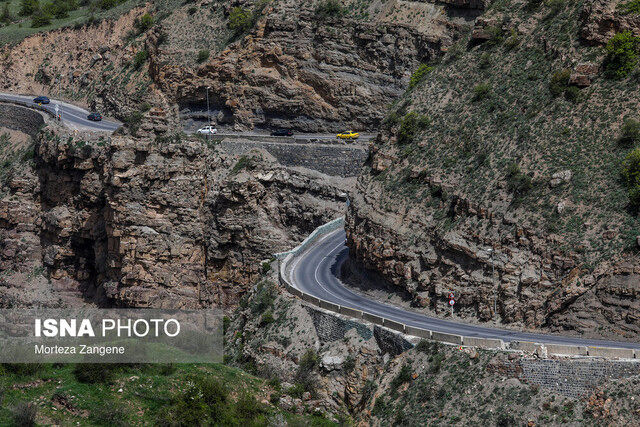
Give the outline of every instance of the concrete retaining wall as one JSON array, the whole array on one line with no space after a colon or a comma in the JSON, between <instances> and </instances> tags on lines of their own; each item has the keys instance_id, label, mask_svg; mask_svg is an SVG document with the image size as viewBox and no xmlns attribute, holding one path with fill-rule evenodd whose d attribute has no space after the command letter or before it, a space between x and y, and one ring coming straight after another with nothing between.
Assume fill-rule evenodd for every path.
<instances>
[{"instance_id":1,"label":"concrete retaining wall","mask_svg":"<svg viewBox=\"0 0 640 427\"><path fill-rule=\"evenodd\" d=\"M509 343L509 348L515 350L524 351L530 353L534 353L541 354L542 350L542 345L538 343L523 341L513 341Z\"/></svg>"},{"instance_id":2,"label":"concrete retaining wall","mask_svg":"<svg viewBox=\"0 0 640 427\"><path fill-rule=\"evenodd\" d=\"M303 300L313 304L317 306L320 306L320 302L322 302L317 298L310 295L306 294L303 293L302 298Z\"/></svg>"},{"instance_id":3,"label":"concrete retaining wall","mask_svg":"<svg viewBox=\"0 0 640 427\"><path fill-rule=\"evenodd\" d=\"M450 343L460 345L464 344L463 343L463 337L459 335L456 335L438 332L432 331L431 333L432 339L437 341Z\"/></svg>"},{"instance_id":4,"label":"concrete retaining wall","mask_svg":"<svg viewBox=\"0 0 640 427\"><path fill-rule=\"evenodd\" d=\"M463 341L464 346L471 346L483 348L488 349L504 349L505 345L503 341L498 339L479 338L475 337L470 337L464 336Z\"/></svg>"},{"instance_id":5,"label":"concrete retaining wall","mask_svg":"<svg viewBox=\"0 0 640 427\"><path fill-rule=\"evenodd\" d=\"M409 326L406 326L405 331L406 334L426 339L431 339L431 331L413 327Z\"/></svg>"},{"instance_id":6,"label":"concrete retaining wall","mask_svg":"<svg viewBox=\"0 0 640 427\"><path fill-rule=\"evenodd\" d=\"M586 346L576 346L553 344L545 344L547 354L553 355L574 356L587 356L588 354Z\"/></svg>"},{"instance_id":7,"label":"concrete retaining wall","mask_svg":"<svg viewBox=\"0 0 640 427\"><path fill-rule=\"evenodd\" d=\"M340 306L336 304L326 301L321 300L320 303L320 307L324 309L332 311L338 313L340 312Z\"/></svg>"},{"instance_id":8,"label":"concrete retaining wall","mask_svg":"<svg viewBox=\"0 0 640 427\"><path fill-rule=\"evenodd\" d=\"M405 331L405 325L401 323L386 319L383 319L383 326L384 326L390 329L404 333Z\"/></svg>"},{"instance_id":9,"label":"concrete retaining wall","mask_svg":"<svg viewBox=\"0 0 640 427\"><path fill-rule=\"evenodd\" d=\"M635 353L633 349L614 348L594 347L588 347L587 349L589 356L609 358L633 359L635 357Z\"/></svg>"},{"instance_id":10,"label":"concrete retaining wall","mask_svg":"<svg viewBox=\"0 0 640 427\"><path fill-rule=\"evenodd\" d=\"M340 314L341 314L356 318L361 319L363 315L362 311L357 310L342 306L340 306Z\"/></svg>"},{"instance_id":11,"label":"concrete retaining wall","mask_svg":"<svg viewBox=\"0 0 640 427\"><path fill-rule=\"evenodd\" d=\"M373 315L365 312L363 312L363 319L377 325L384 326L383 322L384 322L383 318L378 316Z\"/></svg>"}]
</instances>

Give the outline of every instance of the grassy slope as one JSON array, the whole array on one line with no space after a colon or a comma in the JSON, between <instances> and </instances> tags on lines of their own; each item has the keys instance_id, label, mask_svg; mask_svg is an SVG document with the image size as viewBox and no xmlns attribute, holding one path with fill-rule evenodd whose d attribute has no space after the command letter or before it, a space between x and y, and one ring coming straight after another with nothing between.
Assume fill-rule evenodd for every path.
<instances>
[{"instance_id":1,"label":"grassy slope","mask_svg":"<svg viewBox=\"0 0 640 427\"><path fill-rule=\"evenodd\" d=\"M623 118L636 116L640 103L640 97L636 89L640 74L637 70L624 80L606 80L600 75L591 87L580 90L581 101L573 102L563 96L553 97L549 89L549 81L554 73L582 62L602 62L603 48L585 46L579 42L579 15L584 1L558 3L562 6L553 13L545 3L531 12L524 1L500 0L493 3L486 16L506 16L523 31L510 41L510 32L480 46L468 48L469 35L461 41L427 77L395 105L396 116L400 117L408 111L417 111L431 118L432 124L414 143L396 147L385 141L382 149L397 153L402 160L378 177L390 195L389 206L396 194L401 194L409 204L421 203L428 191L426 187L407 178L411 169L417 167L424 170L427 175L440 176L472 200L499 212L513 211L521 224L539 231L540 235L556 234L559 238L558 249L566 251L579 250L586 265L592 267L598 262L633 246L640 229L637 219L628 212L626 191L619 179L620 165L629 149L618 146L617 139ZM516 201L506 191L508 166L515 161L526 174L533 175L533 189ZM552 173L566 169L573 171L571 184L551 189L548 183ZM486 97L474 101L474 89L479 85L487 85L489 91ZM602 239L602 233L608 225L619 231L613 240ZM554 211L558 201L567 201L567 211L561 216Z\"/></svg>"},{"instance_id":2,"label":"grassy slope","mask_svg":"<svg viewBox=\"0 0 640 427\"><path fill-rule=\"evenodd\" d=\"M70 12L68 17L61 19L52 19L50 25L37 28L31 27L31 17L19 17L20 5L20 0L8 0L10 5L10 10L15 22L4 26L0 26L0 45L18 43L23 39L33 34L41 32L46 32L60 28L68 27L85 24L92 16L96 19L112 19L117 17L143 2L139 0L129 0L109 10L103 10L90 6L81 7L74 11ZM4 1L0 5L4 8Z\"/></svg>"},{"instance_id":3,"label":"grassy slope","mask_svg":"<svg viewBox=\"0 0 640 427\"><path fill-rule=\"evenodd\" d=\"M43 365L38 370L37 365L22 365L24 371L17 373L8 366L0 366L0 425L12 425L14 407L21 402L36 402L38 406L38 425L155 425L162 415L189 385L189 377L212 378L227 387L232 407L241 395L248 393L259 401L268 398L270 388L260 379L237 369L217 364L206 365L153 365L137 367L110 366L114 373L113 378L105 383L80 383L74 374L74 365ZM333 425L322 418L309 416L304 417L283 412L268 405L258 404L259 414L251 420L243 420L250 425L264 425L268 419L275 416L295 425ZM246 408L242 407L237 410L239 418ZM60 405L61 401L71 402L67 407Z\"/></svg>"}]
</instances>

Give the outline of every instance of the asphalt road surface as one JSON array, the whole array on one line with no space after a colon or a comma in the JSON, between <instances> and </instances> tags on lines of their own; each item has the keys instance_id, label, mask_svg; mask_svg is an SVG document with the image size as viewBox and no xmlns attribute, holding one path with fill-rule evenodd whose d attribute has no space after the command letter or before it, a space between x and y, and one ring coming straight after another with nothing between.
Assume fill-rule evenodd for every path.
<instances>
[{"instance_id":1,"label":"asphalt road surface","mask_svg":"<svg viewBox=\"0 0 640 427\"><path fill-rule=\"evenodd\" d=\"M51 99L50 104L42 105L39 107L45 109L55 115L55 106L58 105L64 124L71 129L97 131L112 132L119 128L121 124L113 121L105 120L98 122L91 121L86 118L90 112L76 106L64 102ZM38 105L33 103L34 96L28 96L0 93L0 101L16 101L29 104Z\"/></svg>"},{"instance_id":2,"label":"asphalt road surface","mask_svg":"<svg viewBox=\"0 0 640 427\"><path fill-rule=\"evenodd\" d=\"M38 106L54 114L56 104L58 105L64 124L71 129L97 131L112 132L119 128L122 124L114 121L104 120L98 122L94 122L87 119L90 112L79 107L62 101L51 99L50 104L42 105ZM294 133L292 139L316 139L320 142L324 141L337 140L335 133ZM225 134L253 137L270 136L269 130L258 130L243 132L232 131L221 128L217 130L223 135ZM30 104L36 106L33 102L34 96L19 95L4 93L0 93L0 101L17 101L23 104ZM376 133L361 133L360 137L357 141L361 143L368 141L374 137ZM193 134L196 130L187 130L186 134Z\"/></svg>"},{"instance_id":3,"label":"asphalt road surface","mask_svg":"<svg viewBox=\"0 0 640 427\"><path fill-rule=\"evenodd\" d=\"M431 317L369 299L348 289L338 278L341 264L348 258L349 249L345 244L345 230L337 230L317 242L301 255L293 260L289 274L290 283L301 291L321 299L343 306L348 307L379 316L411 326L439 332L475 337L500 339L506 342L517 341L526 341L550 344L554 344L627 348L640 348L640 343L611 341L564 336L553 334L545 334L521 332L468 324Z\"/></svg>"}]
</instances>

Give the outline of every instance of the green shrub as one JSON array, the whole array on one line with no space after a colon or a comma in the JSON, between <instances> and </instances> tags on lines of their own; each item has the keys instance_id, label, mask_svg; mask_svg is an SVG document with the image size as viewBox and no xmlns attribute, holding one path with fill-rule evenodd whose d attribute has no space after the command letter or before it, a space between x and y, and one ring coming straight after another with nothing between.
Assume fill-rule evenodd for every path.
<instances>
[{"instance_id":1,"label":"green shrub","mask_svg":"<svg viewBox=\"0 0 640 427\"><path fill-rule=\"evenodd\" d=\"M230 173L233 175L238 173L243 170L250 170L254 168L255 167L255 163L253 158L249 156L245 155L242 155L232 169Z\"/></svg>"},{"instance_id":2,"label":"green shrub","mask_svg":"<svg viewBox=\"0 0 640 427\"><path fill-rule=\"evenodd\" d=\"M479 101L483 100L490 96L491 89L491 85L487 83L481 83L483 84L479 84L474 87L472 101L476 102Z\"/></svg>"},{"instance_id":3,"label":"green shrub","mask_svg":"<svg viewBox=\"0 0 640 427\"><path fill-rule=\"evenodd\" d=\"M627 147L631 147L637 144L640 140L640 121L633 119L625 119L621 130L621 134L618 141L621 145Z\"/></svg>"},{"instance_id":4,"label":"green shrub","mask_svg":"<svg viewBox=\"0 0 640 427\"><path fill-rule=\"evenodd\" d=\"M315 350L309 348L301 358L295 376L296 385L302 388L303 392L315 393L315 382L313 376L314 371L319 364L320 359Z\"/></svg>"},{"instance_id":5,"label":"green shrub","mask_svg":"<svg viewBox=\"0 0 640 427\"><path fill-rule=\"evenodd\" d=\"M140 18L136 20L135 25L138 30L139 33L144 33L154 25L154 20L153 16L148 13L143 14Z\"/></svg>"},{"instance_id":6,"label":"green shrub","mask_svg":"<svg viewBox=\"0 0 640 427\"><path fill-rule=\"evenodd\" d=\"M619 4L617 8L620 12L625 15L630 14L640 14L640 0L632 0Z\"/></svg>"},{"instance_id":7,"label":"green shrub","mask_svg":"<svg viewBox=\"0 0 640 427\"><path fill-rule=\"evenodd\" d=\"M352 372L355 368L356 364L356 359L351 355L349 355L344 362L342 367L345 372L348 373Z\"/></svg>"},{"instance_id":8,"label":"green shrub","mask_svg":"<svg viewBox=\"0 0 640 427\"><path fill-rule=\"evenodd\" d=\"M549 9L549 15L554 16L552 15L556 15L563 10L566 4L566 0L548 0L545 2L545 6Z\"/></svg>"},{"instance_id":9,"label":"green shrub","mask_svg":"<svg viewBox=\"0 0 640 427\"><path fill-rule=\"evenodd\" d=\"M239 397L236 403L236 412L241 420L246 422L250 422L256 419L261 415L265 413L265 408L259 403L254 395L248 392L243 392Z\"/></svg>"},{"instance_id":10,"label":"green shrub","mask_svg":"<svg viewBox=\"0 0 640 427\"><path fill-rule=\"evenodd\" d=\"M39 1L37 0L21 0L19 14L22 16L30 16L40 9Z\"/></svg>"},{"instance_id":11,"label":"green shrub","mask_svg":"<svg viewBox=\"0 0 640 427\"><path fill-rule=\"evenodd\" d=\"M40 363L28 364L16 364L8 363L0 365L0 375L4 371L12 373L16 375L23 376L33 376L40 372L44 369L45 365Z\"/></svg>"},{"instance_id":12,"label":"green shrub","mask_svg":"<svg viewBox=\"0 0 640 427\"><path fill-rule=\"evenodd\" d=\"M427 74L433 70L433 67L429 66L426 64L421 64L415 72L411 75L409 84L407 89L412 89L425 78Z\"/></svg>"},{"instance_id":13,"label":"green shrub","mask_svg":"<svg viewBox=\"0 0 640 427\"><path fill-rule=\"evenodd\" d=\"M149 57L149 52L145 49L136 53L134 57L133 64L134 69L138 70L142 67Z\"/></svg>"},{"instance_id":14,"label":"green shrub","mask_svg":"<svg viewBox=\"0 0 640 427\"><path fill-rule=\"evenodd\" d=\"M511 29L509 37L506 39L505 43L505 47L507 50L511 50L515 48L520 44L521 40L521 38L519 34L516 30L512 29Z\"/></svg>"},{"instance_id":15,"label":"green shrub","mask_svg":"<svg viewBox=\"0 0 640 427\"><path fill-rule=\"evenodd\" d=\"M252 13L248 10L238 6L233 8L230 12L229 17L228 28L232 30L236 35L243 33L247 31L252 27L253 23L253 18Z\"/></svg>"},{"instance_id":16,"label":"green shrub","mask_svg":"<svg viewBox=\"0 0 640 427\"><path fill-rule=\"evenodd\" d=\"M397 390L399 386L407 382L411 381L412 377L412 370L410 365L404 364L398 373L393 379L390 384L390 388L392 393L393 393Z\"/></svg>"},{"instance_id":17,"label":"green shrub","mask_svg":"<svg viewBox=\"0 0 640 427\"><path fill-rule=\"evenodd\" d=\"M615 35L608 41L605 47L606 55L604 63L605 74L610 78L624 78L636 67L638 60L638 37L634 36L629 30Z\"/></svg>"},{"instance_id":18,"label":"green shrub","mask_svg":"<svg viewBox=\"0 0 640 427\"><path fill-rule=\"evenodd\" d=\"M251 311L255 314L263 313L266 310L272 307L275 301L276 297L276 292L275 287L273 283L267 281L263 281L258 283L257 287L257 291L255 296L252 301Z\"/></svg>"},{"instance_id":19,"label":"green shrub","mask_svg":"<svg viewBox=\"0 0 640 427\"><path fill-rule=\"evenodd\" d=\"M493 25L495 26L490 26L485 29L488 34L489 38L486 43L491 46L496 46L501 44L504 40L505 36L504 31L501 25Z\"/></svg>"},{"instance_id":20,"label":"green shrub","mask_svg":"<svg viewBox=\"0 0 640 427\"><path fill-rule=\"evenodd\" d=\"M481 69L487 69L492 65L491 54L487 52L484 52L480 57L478 63L478 67Z\"/></svg>"},{"instance_id":21,"label":"green shrub","mask_svg":"<svg viewBox=\"0 0 640 427\"><path fill-rule=\"evenodd\" d=\"M576 86L568 86L565 91L565 97L567 100L576 104L582 101L584 97L583 98L583 94L580 89Z\"/></svg>"},{"instance_id":22,"label":"green shrub","mask_svg":"<svg viewBox=\"0 0 640 427\"><path fill-rule=\"evenodd\" d=\"M7 24L11 23L13 19L13 18L9 9L9 4L7 1L4 5L0 14L0 22Z\"/></svg>"},{"instance_id":23,"label":"green shrub","mask_svg":"<svg viewBox=\"0 0 640 427\"><path fill-rule=\"evenodd\" d=\"M397 140L399 144L407 144L413 142L418 133L425 129L430 123L428 117L421 115L415 112L410 112L403 117L400 128L397 135Z\"/></svg>"},{"instance_id":24,"label":"green shrub","mask_svg":"<svg viewBox=\"0 0 640 427\"><path fill-rule=\"evenodd\" d=\"M542 4L544 0L528 0L527 3L526 8L531 11L535 10L536 9Z\"/></svg>"},{"instance_id":25,"label":"green shrub","mask_svg":"<svg viewBox=\"0 0 640 427\"><path fill-rule=\"evenodd\" d=\"M15 405L12 409L12 417L14 425L21 427L30 427L36 425L36 419L38 408L36 404L27 402L22 402Z\"/></svg>"},{"instance_id":26,"label":"green shrub","mask_svg":"<svg viewBox=\"0 0 640 427\"><path fill-rule=\"evenodd\" d=\"M332 17L339 17L344 13L344 9L341 4L339 0L324 0L316 7L315 12L315 16L319 19L323 20Z\"/></svg>"},{"instance_id":27,"label":"green shrub","mask_svg":"<svg viewBox=\"0 0 640 427\"><path fill-rule=\"evenodd\" d=\"M568 87L570 77L571 73L569 69L565 69L555 72L552 76L549 85L549 89L553 97L556 97L562 94Z\"/></svg>"},{"instance_id":28,"label":"green shrub","mask_svg":"<svg viewBox=\"0 0 640 427\"><path fill-rule=\"evenodd\" d=\"M42 10L37 10L39 11L34 12L32 16L32 19L31 24L32 28L38 28L49 25L51 22L52 16L46 12Z\"/></svg>"},{"instance_id":29,"label":"green shrub","mask_svg":"<svg viewBox=\"0 0 640 427\"><path fill-rule=\"evenodd\" d=\"M88 363L84 364L76 364L73 371L74 376L80 383L108 383L113 379L115 367L114 365L94 363Z\"/></svg>"},{"instance_id":30,"label":"green shrub","mask_svg":"<svg viewBox=\"0 0 640 427\"><path fill-rule=\"evenodd\" d=\"M127 427L131 425L130 423L126 421L129 416L128 412L124 407L113 401L107 401L102 403L102 405L96 409L91 411L90 417L95 425L115 427Z\"/></svg>"},{"instance_id":31,"label":"green shrub","mask_svg":"<svg viewBox=\"0 0 640 427\"><path fill-rule=\"evenodd\" d=\"M99 8L103 10L107 10L112 8L118 5L121 2L118 0L99 0L97 4Z\"/></svg>"},{"instance_id":32,"label":"green shrub","mask_svg":"<svg viewBox=\"0 0 640 427\"><path fill-rule=\"evenodd\" d=\"M209 50L203 49L198 52L197 61L199 63L205 62L210 56L210 54Z\"/></svg>"},{"instance_id":33,"label":"green shrub","mask_svg":"<svg viewBox=\"0 0 640 427\"><path fill-rule=\"evenodd\" d=\"M636 148L627 155L622 165L621 175L624 183L628 190L630 205L636 213L640 209L640 148Z\"/></svg>"},{"instance_id":34,"label":"green shrub","mask_svg":"<svg viewBox=\"0 0 640 427\"><path fill-rule=\"evenodd\" d=\"M265 326L271 324L275 322L275 319L272 311L268 309L262 316L260 322L260 326Z\"/></svg>"},{"instance_id":35,"label":"green shrub","mask_svg":"<svg viewBox=\"0 0 640 427\"><path fill-rule=\"evenodd\" d=\"M520 196L528 192L533 186L533 182L531 177L521 172L520 168L517 163L512 163L508 168L507 172L508 190L517 196Z\"/></svg>"},{"instance_id":36,"label":"green shrub","mask_svg":"<svg viewBox=\"0 0 640 427\"><path fill-rule=\"evenodd\" d=\"M142 122L143 118L143 113L140 111L134 111L125 118L124 123L127 128L128 128L131 135L136 136Z\"/></svg>"}]
</instances>

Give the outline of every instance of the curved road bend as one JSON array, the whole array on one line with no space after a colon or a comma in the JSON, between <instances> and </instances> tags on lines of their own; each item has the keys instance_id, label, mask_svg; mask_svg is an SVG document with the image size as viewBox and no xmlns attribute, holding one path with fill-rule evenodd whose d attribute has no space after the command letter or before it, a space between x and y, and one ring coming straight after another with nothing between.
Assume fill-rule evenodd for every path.
<instances>
[{"instance_id":1,"label":"curved road bend","mask_svg":"<svg viewBox=\"0 0 640 427\"><path fill-rule=\"evenodd\" d=\"M58 100L51 99L51 103L39 106L54 114L55 112L55 104L59 105L63 121L67 126L73 129L109 132L117 130L122 124L107 120L103 120L99 122L89 121L86 116L91 113L81 108ZM0 93L0 101L16 101L29 104L38 105L33 103L34 96L29 96Z\"/></svg>"},{"instance_id":2,"label":"curved road bend","mask_svg":"<svg viewBox=\"0 0 640 427\"><path fill-rule=\"evenodd\" d=\"M412 326L445 333L474 337L500 339L506 342L517 341L526 341L551 344L615 347L620 348L640 348L640 343L611 341L546 334L521 332L468 324L431 317L369 299L353 292L343 285L337 276L343 262L347 259L349 250L345 244L346 236L344 230L336 230L317 242L301 255L294 259L289 274L289 279L294 287L308 294L342 306L348 307Z\"/></svg>"}]
</instances>

